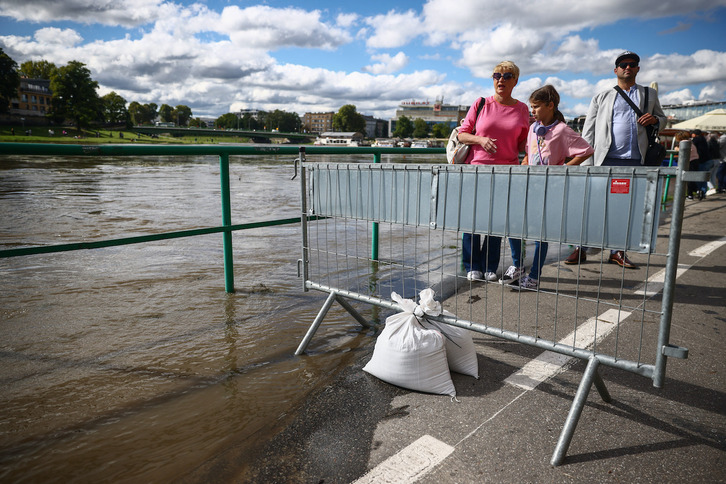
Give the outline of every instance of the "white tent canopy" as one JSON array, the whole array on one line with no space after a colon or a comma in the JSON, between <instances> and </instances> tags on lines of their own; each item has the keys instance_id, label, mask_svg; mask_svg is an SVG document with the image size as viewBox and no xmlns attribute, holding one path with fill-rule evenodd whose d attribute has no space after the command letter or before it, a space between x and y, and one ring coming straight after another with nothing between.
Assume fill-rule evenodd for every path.
<instances>
[{"instance_id":1,"label":"white tent canopy","mask_svg":"<svg viewBox=\"0 0 726 484\"><path fill-rule=\"evenodd\" d=\"M678 123L672 126L672 129L681 130L690 130L699 129L703 131L719 131L726 132L726 109L715 109L695 118Z\"/></svg>"}]
</instances>

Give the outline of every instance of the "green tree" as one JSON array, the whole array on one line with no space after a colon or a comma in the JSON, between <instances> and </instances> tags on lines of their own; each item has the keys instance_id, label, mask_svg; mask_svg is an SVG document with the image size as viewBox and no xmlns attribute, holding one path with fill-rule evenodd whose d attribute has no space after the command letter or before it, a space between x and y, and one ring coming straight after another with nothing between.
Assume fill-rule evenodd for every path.
<instances>
[{"instance_id":1,"label":"green tree","mask_svg":"<svg viewBox=\"0 0 726 484\"><path fill-rule=\"evenodd\" d=\"M451 133L452 129L447 126L446 124L442 123L436 123L432 128L432 136L435 138L442 138L447 139Z\"/></svg>"},{"instance_id":2,"label":"green tree","mask_svg":"<svg viewBox=\"0 0 726 484\"><path fill-rule=\"evenodd\" d=\"M157 105L153 103L143 105L135 101L134 101L129 104L128 109L132 124L137 125L151 124L157 118Z\"/></svg>"},{"instance_id":3,"label":"green tree","mask_svg":"<svg viewBox=\"0 0 726 484\"><path fill-rule=\"evenodd\" d=\"M240 129L251 130L256 130L261 129L262 125L259 120L249 113L245 113L240 120Z\"/></svg>"},{"instance_id":4,"label":"green tree","mask_svg":"<svg viewBox=\"0 0 726 484\"><path fill-rule=\"evenodd\" d=\"M0 113L6 113L9 109L11 100L18 96L18 89L20 82L20 76L17 70L17 63L11 58L0 48Z\"/></svg>"},{"instance_id":5,"label":"green tree","mask_svg":"<svg viewBox=\"0 0 726 484\"><path fill-rule=\"evenodd\" d=\"M358 132L365 133L366 129L365 117L356 111L356 106L349 104L341 107L337 113L333 117L333 128L335 131L346 132Z\"/></svg>"},{"instance_id":6,"label":"green tree","mask_svg":"<svg viewBox=\"0 0 726 484\"><path fill-rule=\"evenodd\" d=\"M236 129L238 126L239 119L237 115L233 113L227 113L216 119L215 124L216 127L226 129Z\"/></svg>"},{"instance_id":7,"label":"green tree","mask_svg":"<svg viewBox=\"0 0 726 484\"><path fill-rule=\"evenodd\" d=\"M420 118L415 118L414 123L413 138L425 138L429 136L429 126L424 120Z\"/></svg>"},{"instance_id":8,"label":"green tree","mask_svg":"<svg viewBox=\"0 0 726 484\"><path fill-rule=\"evenodd\" d=\"M414 130L414 126L412 122L409 118L403 115L396 121L396 127L393 133L392 133L394 137L404 138L408 138L412 136Z\"/></svg>"},{"instance_id":9,"label":"green tree","mask_svg":"<svg viewBox=\"0 0 726 484\"><path fill-rule=\"evenodd\" d=\"M177 105L174 109L172 113L173 119L177 124L179 126L187 126L188 122L192 117L192 109L185 105Z\"/></svg>"},{"instance_id":10,"label":"green tree","mask_svg":"<svg viewBox=\"0 0 726 484\"><path fill-rule=\"evenodd\" d=\"M129 113L126 107L126 100L114 91L110 92L112 93L107 94L101 98L103 109L103 119L105 123L116 124L126 124L130 121Z\"/></svg>"},{"instance_id":11,"label":"green tree","mask_svg":"<svg viewBox=\"0 0 726 484\"><path fill-rule=\"evenodd\" d=\"M42 79L50 79L57 70L56 64L45 60L34 61L30 60L22 63L20 67L20 71L22 75L29 78Z\"/></svg>"},{"instance_id":12,"label":"green tree","mask_svg":"<svg viewBox=\"0 0 726 484\"><path fill-rule=\"evenodd\" d=\"M200 119L202 118L197 117L189 120L189 126L191 127L195 127L206 128L207 126L205 122Z\"/></svg>"},{"instance_id":13,"label":"green tree","mask_svg":"<svg viewBox=\"0 0 726 484\"><path fill-rule=\"evenodd\" d=\"M173 109L170 105L166 104L162 104L159 108L158 112L161 122L173 122L174 120L173 113Z\"/></svg>"},{"instance_id":14,"label":"green tree","mask_svg":"<svg viewBox=\"0 0 726 484\"><path fill-rule=\"evenodd\" d=\"M290 113L280 110L276 110L265 114L265 124L268 130L276 129L282 132L293 132L298 131L301 124L299 116L295 113Z\"/></svg>"},{"instance_id":15,"label":"green tree","mask_svg":"<svg viewBox=\"0 0 726 484\"><path fill-rule=\"evenodd\" d=\"M50 88L53 93L52 104L52 116L57 118L72 119L78 130L96 120L101 110L101 102L97 93L98 83L92 79L90 70L86 68L84 64L78 61L72 61L65 66L58 68L51 78Z\"/></svg>"}]
</instances>

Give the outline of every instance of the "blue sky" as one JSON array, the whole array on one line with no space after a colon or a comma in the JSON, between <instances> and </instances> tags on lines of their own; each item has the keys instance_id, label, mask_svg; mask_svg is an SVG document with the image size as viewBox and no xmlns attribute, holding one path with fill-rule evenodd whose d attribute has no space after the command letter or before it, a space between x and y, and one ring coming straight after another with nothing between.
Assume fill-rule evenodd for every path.
<instances>
[{"instance_id":1,"label":"blue sky","mask_svg":"<svg viewBox=\"0 0 726 484\"><path fill-rule=\"evenodd\" d=\"M61 66L73 60L84 62L100 85L100 95L115 91L129 102L190 105L195 116L215 117L241 109L281 109L298 113L335 111L345 104L355 104L359 112L388 119L401 101L443 98L446 103L469 105L479 96L492 94L491 70L500 60L512 60L522 69L514 96L526 102L531 91L549 82L561 92L561 110L570 118L584 113L593 94L614 84L614 59L621 50L633 50L641 56L640 84L657 81L662 105L704 100L726 101L726 0L708 1L639 0L579 0L442 0L385 2L377 0L347 3L328 1L278 1L256 2L228 0L171 1L161 0L67 0L0 0L0 47L17 62L44 59Z\"/></svg>"}]
</instances>

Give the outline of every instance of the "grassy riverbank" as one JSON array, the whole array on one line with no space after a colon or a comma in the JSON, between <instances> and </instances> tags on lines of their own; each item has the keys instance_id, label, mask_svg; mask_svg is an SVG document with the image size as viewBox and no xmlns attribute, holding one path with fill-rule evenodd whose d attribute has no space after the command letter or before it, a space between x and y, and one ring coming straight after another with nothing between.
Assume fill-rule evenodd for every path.
<instances>
[{"instance_id":1,"label":"grassy riverbank","mask_svg":"<svg viewBox=\"0 0 726 484\"><path fill-rule=\"evenodd\" d=\"M0 142L31 143L89 144L120 144L142 142L140 143L167 144L210 144L222 141L226 143L241 143L250 142L250 138L225 136L214 137L214 131L210 130L210 136L196 136L174 137L167 135L152 136L141 134L126 130L86 129L78 133L75 128L67 127L42 127L38 126L28 127L8 125L10 126L0 126Z\"/></svg>"}]
</instances>

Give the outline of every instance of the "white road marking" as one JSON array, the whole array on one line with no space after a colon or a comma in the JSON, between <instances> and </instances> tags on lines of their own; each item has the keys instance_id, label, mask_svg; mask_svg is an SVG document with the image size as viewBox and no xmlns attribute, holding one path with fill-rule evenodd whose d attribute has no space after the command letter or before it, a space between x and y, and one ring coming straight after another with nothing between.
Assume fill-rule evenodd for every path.
<instances>
[{"instance_id":1,"label":"white road marking","mask_svg":"<svg viewBox=\"0 0 726 484\"><path fill-rule=\"evenodd\" d=\"M663 269L649 277L646 283L640 285L635 289L634 294L639 295L654 296L663 290L666 270ZM676 273L676 279L678 278L689 269L693 265L683 264L679 264Z\"/></svg>"},{"instance_id":2,"label":"white road marking","mask_svg":"<svg viewBox=\"0 0 726 484\"><path fill-rule=\"evenodd\" d=\"M454 451L454 447L444 443L427 434L420 438L402 450L385 460L358 480L354 481L355 484L403 483L413 483L435 467Z\"/></svg>"},{"instance_id":3,"label":"white road marking","mask_svg":"<svg viewBox=\"0 0 726 484\"><path fill-rule=\"evenodd\" d=\"M665 269L662 270L649 277L645 284L639 286L633 293L640 295L653 296L660 292L664 288ZM721 239L707 243L689 252L688 255L694 257L702 258L707 256L724 245L726 245L726 236ZM692 264L679 264L677 269L676 280L685 272L692 267Z\"/></svg>"},{"instance_id":4,"label":"white road marking","mask_svg":"<svg viewBox=\"0 0 726 484\"><path fill-rule=\"evenodd\" d=\"M571 360L570 356L547 351L528 363L518 371L507 378L505 382L526 390L531 390L535 388L541 383L562 371L567 363ZM594 343L598 343L608 335L616 328L618 323L628 317L632 313L615 309L609 309L596 318L591 318L559 342L563 345L571 345L578 348L590 348Z\"/></svg>"},{"instance_id":5,"label":"white road marking","mask_svg":"<svg viewBox=\"0 0 726 484\"><path fill-rule=\"evenodd\" d=\"M722 246L726 244L726 237L723 237L722 239L708 243L688 253L690 256L699 257L704 257L710 254Z\"/></svg>"}]
</instances>

